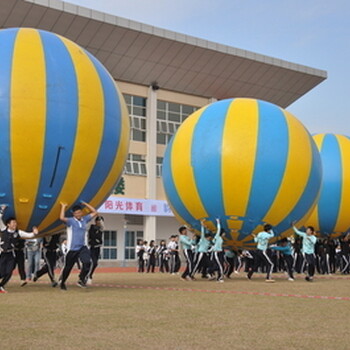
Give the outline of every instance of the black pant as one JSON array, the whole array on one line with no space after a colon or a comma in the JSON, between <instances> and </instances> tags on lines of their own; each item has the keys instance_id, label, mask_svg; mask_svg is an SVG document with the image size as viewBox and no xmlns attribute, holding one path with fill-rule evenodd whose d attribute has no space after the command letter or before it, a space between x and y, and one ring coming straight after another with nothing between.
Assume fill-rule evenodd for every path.
<instances>
[{"instance_id":1,"label":"black pant","mask_svg":"<svg viewBox=\"0 0 350 350\"><path fill-rule=\"evenodd\" d=\"M144 271L144 265L143 252L142 255L138 256L138 271L139 273L143 273Z\"/></svg>"},{"instance_id":2,"label":"black pant","mask_svg":"<svg viewBox=\"0 0 350 350\"><path fill-rule=\"evenodd\" d=\"M305 252L304 256L308 266L308 275L309 277L313 277L315 272L315 255L313 254L306 254Z\"/></svg>"},{"instance_id":3,"label":"black pant","mask_svg":"<svg viewBox=\"0 0 350 350\"><path fill-rule=\"evenodd\" d=\"M147 268L147 272L148 274L151 270L151 272L154 273L156 263L156 259L154 254L153 254L149 256Z\"/></svg>"},{"instance_id":4,"label":"black pant","mask_svg":"<svg viewBox=\"0 0 350 350\"><path fill-rule=\"evenodd\" d=\"M207 270L209 263L208 253L202 253L198 252L196 255L196 259L194 263L194 267L192 272L192 276L190 277L193 277L197 271L201 270L202 271L202 275L203 277L206 276Z\"/></svg>"},{"instance_id":5,"label":"black pant","mask_svg":"<svg viewBox=\"0 0 350 350\"><path fill-rule=\"evenodd\" d=\"M235 258L233 257L226 257L227 267L226 265L225 271L225 275L228 277L230 277L234 269L235 262Z\"/></svg>"},{"instance_id":6,"label":"black pant","mask_svg":"<svg viewBox=\"0 0 350 350\"><path fill-rule=\"evenodd\" d=\"M15 266L17 265L18 270L20 277L20 278L22 281L26 280L25 263L25 257L24 250L22 249L18 250L15 250Z\"/></svg>"},{"instance_id":7,"label":"black pant","mask_svg":"<svg viewBox=\"0 0 350 350\"><path fill-rule=\"evenodd\" d=\"M284 258L288 274L289 278L290 278L294 279L293 272L293 266L294 260L292 256L293 255L284 255Z\"/></svg>"},{"instance_id":8,"label":"black pant","mask_svg":"<svg viewBox=\"0 0 350 350\"><path fill-rule=\"evenodd\" d=\"M93 274L95 270L98 265L98 263L100 255L100 247L90 247L90 252L92 264L91 267L89 274L89 278L92 279Z\"/></svg>"},{"instance_id":9,"label":"black pant","mask_svg":"<svg viewBox=\"0 0 350 350\"><path fill-rule=\"evenodd\" d=\"M181 276L182 278L186 278L187 276L191 276L193 268L193 253L191 249L184 249L183 251L186 261L186 268L182 275Z\"/></svg>"},{"instance_id":10,"label":"black pant","mask_svg":"<svg viewBox=\"0 0 350 350\"><path fill-rule=\"evenodd\" d=\"M253 274L255 270L256 272L259 266L261 267L264 264L266 266L266 270L267 276L266 274L266 279L270 279L271 274L274 266L272 262L268 256L266 252L267 251L257 250L255 251L254 260L254 269L248 272L248 277L251 277Z\"/></svg>"},{"instance_id":11,"label":"black pant","mask_svg":"<svg viewBox=\"0 0 350 350\"><path fill-rule=\"evenodd\" d=\"M79 279L84 283L86 283L86 281L91 265L91 258L89 249L85 246L83 246L80 250L76 251L70 251L66 254L64 267L62 271L61 278L61 283L65 283L74 265L78 260L79 258L82 263L82 267L81 271L79 275Z\"/></svg>"},{"instance_id":12,"label":"black pant","mask_svg":"<svg viewBox=\"0 0 350 350\"><path fill-rule=\"evenodd\" d=\"M159 270L160 272L164 272L164 270L167 272L169 272L169 266L167 258L164 254L160 254L159 257L159 263L158 261L159 266Z\"/></svg>"},{"instance_id":13,"label":"black pant","mask_svg":"<svg viewBox=\"0 0 350 350\"><path fill-rule=\"evenodd\" d=\"M171 253L170 254L170 273L176 273L180 270L181 264L181 260L180 260L178 252L173 252Z\"/></svg>"},{"instance_id":14,"label":"black pant","mask_svg":"<svg viewBox=\"0 0 350 350\"><path fill-rule=\"evenodd\" d=\"M55 282L54 270L56 265L57 257L57 252L54 250L50 250L44 249L44 253L43 255L45 263L44 264L37 272L35 277L38 279L45 274L48 273L51 282Z\"/></svg>"},{"instance_id":15,"label":"black pant","mask_svg":"<svg viewBox=\"0 0 350 350\"><path fill-rule=\"evenodd\" d=\"M9 280L11 279L13 270L14 270L15 266L15 257L13 252L2 252L0 255L0 279L1 277L0 287L4 287Z\"/></svg>"},{"instance_id":16,"label":"black pant","mask_svg":"<svg viewBox=\"0 0 350 350\"><path fill-rule=\"evenodd\" d=\"M219 280L223 279L224 273L224 252L222 251L214 251L213 254L213 259L216 264L218 269L218 273L217 280Z\"/></svg>"}]
</instances>

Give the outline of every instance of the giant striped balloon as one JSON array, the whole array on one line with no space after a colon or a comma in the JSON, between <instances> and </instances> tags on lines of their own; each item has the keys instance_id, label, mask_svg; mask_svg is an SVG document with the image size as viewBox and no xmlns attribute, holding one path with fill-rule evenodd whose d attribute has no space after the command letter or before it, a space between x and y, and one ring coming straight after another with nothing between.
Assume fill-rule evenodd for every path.
<instances>
[{"instance_id":1,"label":"giant striped balloon","mask_svg":"<svg viewBox=\"0 0 350 350\"><path fill-rule=\"evenodd\" d=\"M319 193L322 173L319 153L313 139L303 125L288 112L270 103L253 99L236 98L219 101L202 108L191 115L180 127L167 147L163 165L163 182L168 200L178 220L199 230L199 220L204 218L211 229L214 229L215 218L220 218L226 233L226 245L238 248L254 248L251 233L259 231L264 223L273 224L276 235L280 237L290 232L291 221L297 220L300 226L309 215L314 207Z\"/></svg>"},{"instance_id":2,"label":"giant striped balloon","mask_svg":"<svg viewBox=\"0 0 350 350\"><path fill-rule=\"evenodd\" d=\"M13 215L17 218L20 228L29 230L34 225L39 225L40 232L47 233L57 231L60 224L58 220L61 200L72 205L82 200L89 202L94 206L99 206L111 192L121 174L128 150L129 134L128 112L122 96L108 72L96 58L70 40L46 31L26 28L0 30L0 203L8 205L7 215Z\"/></svg>"},{"instance_id":3,"label":"giant striped balloon","mask_svg":"<svg viewBox=\"0 0 350 350\"><path fill-rule=\"evenodd\" d=\"M346 136L331 134L318 134L313 137L320 152L323 169L323 179L321 189L320 198L314 211L308 221L308 224L314 226L321 234L328 235L335 237L342 235L350 230L350 139Z\"/></svg>"}]
</instances>

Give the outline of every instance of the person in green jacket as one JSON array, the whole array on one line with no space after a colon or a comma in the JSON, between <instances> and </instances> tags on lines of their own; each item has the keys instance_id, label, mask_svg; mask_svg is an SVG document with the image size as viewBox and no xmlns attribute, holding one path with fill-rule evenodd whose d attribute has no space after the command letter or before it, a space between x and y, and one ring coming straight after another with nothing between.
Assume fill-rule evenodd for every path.
<instances>
[{"instance_id":1,"label":"person in green jacket","mask_svg":"<svg viewBox=\"0 0 350 350\"><path fill-rule=\"evenodd\" d=\"M307 227L306 232L300 231L295 227L295 223L293 222L292 226L294 230L295 233L303 238L302 247L302 252L307 263L308 267L308 274L305 278L306 281L311 282L313 281L313 277L315 272L315 246L317 239L315 235L315 231L314 227L310 226Z\"/></svg>"},{"instance_id":2,"label":"person in green jacket","mask_svg":"<svg viewBox=\"0 0 350 350\"><path fill-rule=\"evenodd\" d=\"M194 275L200 268L204 269L201 271L206 271L209 264L208 261L208 251L211 244L212 238L211 234L209 233L205 233L206 227L204 223L205 221L203 218L201 221L201 236L197 246L197 257L194 265L195 265L192 271L191 278L194 279ZM202 272L202 277L204 277L205 273L203 274Z\"/></svg>"},{"instance_id":3,"label":"person in green jacket","mask_svg":"<svg viewBox=\"0 0 350 350\"><path fill-rule=\"evenodd\" d=\"M193 267L193 254L192 247L195 243L196 242L192 239L188 237L188 230L186 226L182 226L179 228L180 238L180 244L181 244L186 261L186 267L185 271L181 274L181 279L185 281L187 280L191 280L192 271Z\"/></svg>"},{"instance_id":4,"label":"person in green jacket","mask_svg":"<svg viewBox=\"0 0 350 350\"><path fill-rule=\"evenodd\" d=\"M268 245L269 240L274 237L274 233L270 224L264 224L264 231L260 232L256 235L252 234L256 243L257 241L257 248L256 252L254 256L254 269L250 270L247 275L248 279L252 279L251 278L253 274L261 264L262 262L266 264L267 269L266 282L275 282L271 277L271 275L274 265L269 257L266 252Z\"/></svg>"},{"instance_id":5,"label":"person in green jacket","mask_svg":"<svg viewBox=\"0 0 350 350\"><path fill-rule=\"evenodd\" d=\"M221 230L221 226L220 221L219 219L216 219L217 225L217 232L214 238L213 243L214 243L212 251L213 257L218 269L217 282L224 282L224 261L223 242L223 238L225 234L225 231Z\"/></svg>"}]
</instances>

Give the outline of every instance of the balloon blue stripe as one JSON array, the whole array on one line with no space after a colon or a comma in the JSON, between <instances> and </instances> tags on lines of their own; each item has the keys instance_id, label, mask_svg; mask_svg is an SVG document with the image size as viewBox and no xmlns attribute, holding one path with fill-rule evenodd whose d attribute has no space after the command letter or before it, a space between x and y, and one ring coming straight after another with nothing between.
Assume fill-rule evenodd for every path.
<instances>
[{"instance_id":1,"label":"balloon blue stripe","mask_svg":"<svg viewBox=\"0 0 350 350\"><path fill-rule=\"evenodd\" d=\"M179 215L188 223L194 228L198 229L198 222L189 212L184 205L176 189L172 175L171 164L171 156L173 141L176 136L176 134L171 140L166 149L164 156L162 170L162 175L164 187L167 197L171 200L171 204Z\"/></svg>"},{"instance_id":2,"label":"balloon blue stripe","mask_svg":"<svg viewBox=\"0 0 350 350\"><path fill-rule=\"evenodd\" d=\"M318 207L319 227L322 233L333 233L338 218L342 191L342 161L340 149L336 136L331 134L325 134L320 151L324 171L323 175L324 183L328 185L322 187Z\"/></svg>"},{"instance_id":3,"label":"balloon blue stripe","mask_svg":"<svg viewBox=\"0 0 350 350\"><path fill-rule=\"evenodd\" d=\"M254 174L251 187L251 192L246 213L246 217L250 218L253 222L247 220L242 226L241 232L245 233L249 233L253 226L258 225L261 219L265 217L274 201L279 189L284 176L288 156L289 144L289 133L288 126L283 111L276 106L270 103L262 101L258 101L259 121L258 140L254 170Z\"/></svg>"},{"instance_id":4,"label":"balloon blue stripe","mask_svg":"<svg viewBox=\"0 0 350 350\"><path fill-rule=\"evenodd\" d=\"M222 163L221 158L223 134L227 112L233 100L229 99L218 102L207 107L203 112L195 127L193 134L191 155L193 171L198 192L205 209L211 215L211 219L215 221L215 217L220 217L225 211L222 193Z\"/></svg>"},{"instance_id":5,"label":"balloon blue stripe","mask_svg":"<svg viewBox=\"0 0 350 350\"><path fill-rule=\"evenodd\" d=\"M312 149L312 160L311 171L308 180L307 184L298 202L291 212L282 220L280 224L273 228L276 234L280 234L290 228L292 222L296 220L300 220L308 211L312 206L317 197L319 192L322 179L322 165L320 156L316 145L314 141L310 138Z\"/></svg>"},{"instance_id":6,"label":"balloon blue stripe","mask_svg":"<svg viewBox=\"0 0 350 350\"><path fill-rule=\"evenodd\" d=\"M78 100L78 91L76 74L73 61L65 45L59 37L48 32L43 31L39 31L43 46L46 66L46 105L47 109L46 114L46 121L45 140L43 160L43 166L41 173L40 183L35 203L35 208L28 227L39 224L51 210L62 188L71 162L77 130Z\"/></svg>"},{"instance_id":7,"label":"balloon blue stripe","mask_svg":"<svg viewBox=\"0 0 350 350\"><path fill-rule=\"evenodd\" d=\"M98 60L85 51L94 65L95 68L99 76L102 86L104 98L105 116L102 140L97 158L94 167L88 180L81 192L72 205L80 202L81 201L90 202L94 197L104 183L114 163L117 153L121 138L121 119L122 115L121 106L118 93L115 86L114 82L110 77L108 73ZM109 196L119 179L117 178L111 189L96 207L101 206ZM48 226L46 230L50 230L60 223L59 220Z\"/></svg>"},{"instance_id":8,"label":"balloon blue stripe","mask_svg":"<svg viewBox=\"0 0 350 350\"><path fill-rule=\"evenodd\" d=\"M13 55L14 45L18 31L18 29L8 29L5 31L0 31L0 114L0 204L4 204L9 205L4 216L15 216L13 192L12 175L10 135L11 131L10 127L11 103L10 99L12 63Z\"/></svg>"}]
</instances>

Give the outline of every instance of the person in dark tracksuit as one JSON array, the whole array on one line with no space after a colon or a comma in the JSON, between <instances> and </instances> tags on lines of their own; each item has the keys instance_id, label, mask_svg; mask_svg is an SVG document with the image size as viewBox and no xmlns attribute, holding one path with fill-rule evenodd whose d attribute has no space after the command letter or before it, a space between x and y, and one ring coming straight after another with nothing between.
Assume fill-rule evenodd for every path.
<instances>
[{"instance_id":1,"label":"person in dark tracksuit","mask_svg":"<svg viewBox=\"0 0 350 350\"><path fill-rule=\"evenodd\" d=\"M2 205L0 209L0 227L1 225L0 239L0 293L8 293L4 288L7 283L11 279L13 271L15 267L15 244L18 239L27 238L31 238L35 237L38 233L38 229L35 227L33 227L33 232L29 233L18 229L17 226L17 222L15 218L11 217L6 220L5 225L2 220L3 214L7 206Z\"/></svg>"},{"instance_id":2,"label":"person in dark tracksuit","mask_svg":"<svg viewBox=\"0 0 350 350\"><path fill-rule=\"evenodd\" d=\"M283 255L288 275L288 280L290 281L294 281L293 268L293 250L290 243L286 237L285 239L281 240L281 246L271 246L270 248L277 251L281 252Z\"/></svg>"},{"instance_id":3,"label":"person in dark tracksuit","mask_svg":"<svg viewBox=\"0 0 350 350\"><path fill-rule=\"evenodd\" d=\"M160 272L164 273L165 272L169 272L168 256L168 252L166 242L165 240L162 240L157 250L158 261L159 271Z\"/></svg>"},{"instance_id":4,"label":"person in dark tracksuit","mask_svg":"<svg viewBox=\"0 0 350 350\"><path fill-rule=\"evenodd\" d=\"M88 244L90 248L90 253L92 262L88 277L87 284L92 284L93 273L98 265L98 263L100 256L100 250L103 243L104 220L102 216L97 216L95 220L95 224L91 225L88 232Z\"/></svg>"},{"instance_id":5,"label":"person in dark tracksuit","mask_svg":"<svg viewBox=\"0 0 350 350\"><path fill-rule=\"evenodd\" d=\"M139 273L143 273L144 271L144 267L145 263L144 258L145 248L146 250L144 243L142 239L139 239L137 243L135 251L136 251L136 255L138 260L138 271Z\"/></svg>"},{"instance_id":6,"label":"person in dark tracksuit","mask_svg":"<svg viewBox=\"0 0 350 350\"><path fill-rule=\"evenodd\" d=\"M313 277L315 272L315 245L317 240L316 236L314 236L315 231L313 227L312 226L308 226L306 230L306 232L299 231L293 224L293 228L295 233L303 238L302 247L302 251L304 255L305 259L305 260L308 266L308 274L305 278L306 281L311 282L313 281Z\"/></svg>"},{"instance_id":7,"label":"person in dark tracksuit","mask_svg":"<svg viewBox=\"0 0 350 350\"><path fill-rule=\"evenodd\" d=\"M19 236L18 235L15 239L14 243L15 263L15 268L17 264L18 271L20 278L22 287L26 285L27 283L26 279L25 264L25 240L23 239Z\"/></svg>"},{"instance_id":8,"label":"person in dark tracksuit","mask_svg":"<svg viewBox=\"0 0 350 350\"><path fill-rule=\"evenodd\" d=\"M153 273L155 272L156 258L156 250L155 241L153 240L151 240L149 246L147 250L148 257L147 268L147 273L149 273L151 271Z\"/></svg>"},{"instance_id":9,"label":"person in dark tracksuit","mask_svg":"<svg viewBox=\"0 0 350 350\"><path fill-rule=\"evenodd\" d=\"M224 272L226 277L230 279L231 278L231 274L233 273L235 265L235 258L236 254L234 253L232 249L227 249L227 247L224 251L226 264L225 272Z\"/></svg>"},{"instance_id":10,"label":"person in dark tracksuit","mask_svg":"<svg viewBox=\"0 0 350 350\"><path fill-rule=\"evenodd\" d=\"M61 290L68 290L65 283L74 265L78 259L82 262L82 267L77 285L82 288L86 288L86 284L91 265L91 259L90 252L87 246L87 225L90 220L97 215L97 210L85 202L81 202L81 204L86 206L90 210L90 214L83 216L82 206L76 205L72 207L73 217L65 217L65 212L68 204L61 203L60 220L66 224L67 228L67 245L68 251L65 257L65 263L62 272L61 271L60 286Z\"/></svg>"},{"instance_id":11,"label":"person in dark tracksuit","mask_svg":"<svg viewBox=\"0 0 350 350\"><path fill-rule=\"evenodd\" d=\"M264 230L256 235L257 236L253 235L255 243L257 241L257 250L255 251L254 262L254 269L248 272L247 276L249 280L263 261L267 267L267 271L266 282L275 282L271 278L271 274L274 266L271 260L266 252L268 246L268 242L274 235L271 224L264 224Z\"/></svg>"},{"instance_id":12,"label":"person in dark tracksuit","mask_svg":"<svg viewBox=\"0 0 350 350\"><path fill-rule=\"evenodd\" d=\"M344 237L340 239L340 252L341 260L343 264L341 266L341 273L344 274L349 274L350 270L350 249L349 240L350 236L349 234Z\"/></svg>"},{"instance_id":13,"label":"person in dark tracksuit","mask_svg":"<svg viewBox=\"0 0 350 350\"><path fill-rule=\"evenodd\" d=\"M34 283L42 276L47 273L50 279L52 287L56 287L57 285L55 278L54 269L55 271L56 264L58 257L58 252L60 245L59 238L60 240L60 234L54 234L56 235L48 236L43 238L43 249L44 265L38 270L33 279Z\"/></svg>"}]
</instances>

